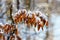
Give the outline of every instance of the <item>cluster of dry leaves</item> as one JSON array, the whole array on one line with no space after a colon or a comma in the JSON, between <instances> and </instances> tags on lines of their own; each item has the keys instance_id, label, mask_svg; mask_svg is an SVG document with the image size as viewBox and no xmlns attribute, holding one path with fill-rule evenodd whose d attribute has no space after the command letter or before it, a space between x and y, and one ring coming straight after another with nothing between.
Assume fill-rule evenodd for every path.
<instances>
[{"instance_id":1,"label":"cluster of dry leaves","mask_svg":"<svg viewBox=\"0 0 60 40\"><path fill-rule=\"evenodd\" d=\"M14 18L14 22L17 24L22 22L28 25L26 26L29 27L30 27L34 25L34 27L37 27L38 25L38 31L39 31L41 27L43 31L44 24L45 25L48 26L48 20L46 20L42 14L42 13L37 12L39 13L31 12L30 13L25 10L22 11L21 9L20 11L16 13L16 15L12 18Z\"/></svg>"}]
</instances>

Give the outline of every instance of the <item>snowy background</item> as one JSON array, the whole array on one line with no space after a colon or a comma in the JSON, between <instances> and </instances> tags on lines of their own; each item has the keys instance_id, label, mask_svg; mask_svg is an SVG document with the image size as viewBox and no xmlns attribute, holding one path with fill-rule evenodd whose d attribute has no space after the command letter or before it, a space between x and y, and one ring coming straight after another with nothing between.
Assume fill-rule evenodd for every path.
<instances>
[{"instance_id":1,"label":"snowy background","mask_svg":"<svg viewBox=\"0 0 60 40\"><path fill-rule=\"evenodd\" d=\"M50 25L47 30L45 26L43 31L41 30L38 33L37 32L35 33L33 29L27 30L27 29L24 24L18 24L18 29L21 37L22 37L23 40L60 40L60 1L59 0L48 0L49 5L52 7L52 10L51 11L53 10L54 12L50 12L50 16L49 19L51 19L49 20L50 24L49 24ZM8 12L6 13L8 7L6 2L6 0L0 0L0 23L5 24L5 23L9 23L6 18L7 18L7 15L6 14L10 12ZM45 1L35 0L35 2L34 3L33 2L31 3L31 8L33 8L33 5L32 4L36 4L34 6L37 6L35 7L35 10L39 10L43 12L46 12L41 10L41 7L44 10L47 10L43 8L41 6L42 4L46 4L42 6L47 6L48 7L47 1L44 2ZM16 6L18 6L16 5L16 0L14 1L14 0L12 1L12 5L13 5L13 13L17 12L18 11L17 9ZM24 6L26 5L24 4L24 0L21 0L21 1L19 0L19 2L22 3L19 5L20 6L20 9L25 8ZM48 32L48 35L46 34ZM53 1L51 2L51 1ZM53 2L53 4L52 3ZM42 3L40 4L40 3ZM52 4L52 5L51 4ZM40 5L40 6L39 6ZM21 28L21 29L20 29ZM47 37L47 38L46 38Z\"/></svg>"}]
</instances>

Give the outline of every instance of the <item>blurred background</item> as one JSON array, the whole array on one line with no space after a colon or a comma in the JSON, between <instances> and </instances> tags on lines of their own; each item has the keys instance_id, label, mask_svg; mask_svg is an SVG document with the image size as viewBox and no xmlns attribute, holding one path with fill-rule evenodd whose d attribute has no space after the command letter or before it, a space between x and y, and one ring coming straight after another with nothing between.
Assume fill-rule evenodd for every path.
<instances>
[{"instance_id":1,"label":"blurred background","mask_svg":"<svg viewBox=\"0 0 60 40\"><path fill-rule=\"evenodd\" d=\"M13 14L17 12L18 10L23 9L34 11L41 11L42 13L46 13L44 14L48 17L49 23L49 27L43 29L45 30L41 31L40 32L40 33L36 35L32 35L26 36L21 39L26 40L60 40L60 0L0 0L0 23L3 23L4 24L8 22L9 23L11 23L11 19L10 14ZM20 25L21 26L24 24ZM25 33L24 35L26 35ZM31 30L32 30L32 29L31 28ZM22 33L22 35L23 35L23 34Z\"/></svg>"}]
</instances>

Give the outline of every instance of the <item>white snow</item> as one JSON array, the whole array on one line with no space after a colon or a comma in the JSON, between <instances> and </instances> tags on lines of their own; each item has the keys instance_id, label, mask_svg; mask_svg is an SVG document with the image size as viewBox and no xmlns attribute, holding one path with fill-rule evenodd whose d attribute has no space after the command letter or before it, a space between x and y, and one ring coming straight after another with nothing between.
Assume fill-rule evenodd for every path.
<instances>
[{"instance_id":1,"label":"white snow","mask_svg":"<svg viewBox=\"0 0 60 40\"><path fill-rule=\"evenodd\" d=\"M52 24L53 22L53 40L60 40L60 16L55 14L52 14L51 19Z\"/></svg>"}]
</instances>

